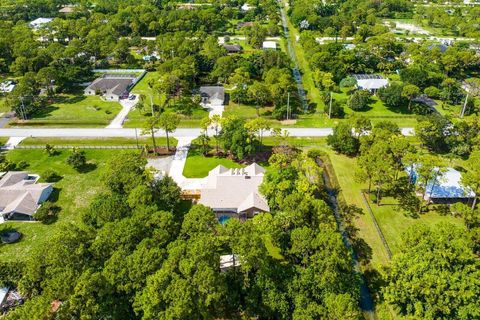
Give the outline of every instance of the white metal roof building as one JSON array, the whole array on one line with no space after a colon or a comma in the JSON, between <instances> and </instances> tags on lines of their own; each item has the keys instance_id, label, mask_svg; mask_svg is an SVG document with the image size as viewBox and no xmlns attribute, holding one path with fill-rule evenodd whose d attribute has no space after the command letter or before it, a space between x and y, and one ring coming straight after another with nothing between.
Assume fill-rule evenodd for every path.
<instances>
[{"instance_id":1,"label":"white metal roof building","mask_svg":"<svg viewBox=\"0 0 480 320\"><path fill-rule=\"evenodd\" d=\"M276 50L277 48L277 43L274 41L264 41L262 45L262 48L265 49L269 49Z\"/></svg>"},{"instance_id":2,"label":"white metal roof building","mask_svg":"<svg viewBox=\"0 0 480 320\"><path fill-rule=\"evenodd\" d=\"M37 18L29 23L29 26L34 29L39 29L43 27L53 21L53 18Z\"/></svg>"},{"instance_id":3,"label":"white metal roof building","mask_svg":"<svg viewBox=\"0 0 480 320\"><path fill-rule=\"evenodd\" d=\"M471 190L461 184L461 173L453 168L447 168L445 172L437 175L436 179L431 179L427 184L425 189L426 191L425 200L446 199L467 199L475 197L475 193ZM407 172L410 176L411 179L414 184L419 183L415 167L412 168L407 168Z\"/></svg>"},{"instance_id":4,"label":"white metal roof building","mask_svg":"<svg viewBox=\"0 0 480 320\"><path fill-rule=\"evenodd\" d=\"M389 81L381 76L376 74L353 74L355 75L351 75L357 80L357 88L361 90L367 90L373 92L374 92L379 89L386 87L388 85Z\"/></svg>"}]
</instances>

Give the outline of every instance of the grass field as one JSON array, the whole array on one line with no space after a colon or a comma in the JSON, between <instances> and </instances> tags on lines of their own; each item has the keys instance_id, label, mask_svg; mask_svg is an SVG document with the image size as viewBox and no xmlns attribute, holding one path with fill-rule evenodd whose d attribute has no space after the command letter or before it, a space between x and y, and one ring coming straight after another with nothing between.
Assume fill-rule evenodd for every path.
<instances>
[{"instance_id":1,"label":"grass field","mask_svg":"<svg viewBox=\"0 0 480 320\"><path fill-rule=\"evenodd\" d=\"M243 166L231 160L223 158L215 157L207 157L203 156L199 149L193 145L188 154L187 160L184 168L183 175L188 178L202 178L207 176L209 171L219 165L222 165L228 168L239 168Z\"/></svg>"},{"instance_id":2,"label":"grass field","mask_svg":"<svg viewBox=\"0 0 480 320\"><path fill-rule=\"evenodd\" d=\"M372 250L371 262L373 267L378 268L388 263L389 259L386 251L375 228L372 218L368 213L360 192L367 185L356 182L354 178L354 174L356 165L356 159L337 154L326 148L325 150L329 155L337 178L341 187L341 194L344 198L347 204L352 204L362 209L364 213L356 219L356 225L359 230L359 237L365 240ZM393 254L397 253L400 249L401 235L407 228L413 225L422 223L430 225L434 225L441 222L449 222L458 225L462 225L463 221L459 218L455 218L449 215L443 216L433 212L428 212L417 217L413 217L403 212L398 206L396 201L391 198L384 198L380 207L370 203L373 212L381 228Z\"/></svg>"},{"instance_id":3,"label":"grass field","mask_svg":"<svg viewBox=\"0 0 480 320\"><path fill-rule=\"evenodd\" d=\"M91 171L83 173L79 173L66 164L66 160L72 151L66 150L61 151L57 156L49 156L42 150L13 150L7 153L7 159L16 162L23 160L28 162L29 166L26 170L31 173L36 173L42 175L46 170L50 169L55 171L63 177L60 181L56 182L50 200L55 201L62 209L59 215L58 221L50 225L45 225L38 222L6 222L5 224L14 228L22 233L22 239L17 243L9 245L1 245L0 256L1 261L21 260L26 259L33 248L45 245L45 242L63 225L70 223L78 224L80 222L82 210L86 208L93 197L104 189L101 179L102 173L105 169L106 161L118 152L117 150L86 150L86 156L88 161L91 165Z\"/></svg>"},{"instance_id":4,"label":"grass field","mask_svg":"<svg viewBox=\"0 0 480 320\"><path fill-rule=\"evenodd\" d=\"M6 112L8 112L11 110L7 107L6 102L6 98L0 96L0 114L2 114Z\"/></svg>"},{"instance_id":5,"label":"grass field","mask_svg":"<svg viewBox=\"0 0 480 320\"><path fill-rule=\"evenodd\" d=\"M70 95L61 95L56 97L54 102L50 105L46 106L36 113L28 120L15 123L10 123L11 126L40 126L63 127L102 127L108 125L121 109L121 105L117 102L113 102L103 101L100 97L96 96Z\"/></svg>"},{"instance_id":6,"label":"grass field","mask_svg":"<svg viewBox=\"0 0 480 320\"><path fill-rule=\"evenodd\" d=\"M133 146L137 145L136 139L128 138L89 138L85 139L65 138L27 138L20 143L20 145L27 146L44 146L47 144L54 146L79 146L77 147L86 146ZM152 138L142 137L138 139L138 144L141 146L148 145L152 145ZM156 137L156 144L159 146L166 146L166 137ZM174 138L170 138L170 145L174 147L177 143L177 140Z\"/></svg>"},{"instance_id":7,"label":"grass field","mask_svg":"<svg viewBox=\"0 0 480 320\"><path fill-rule=\"evenodd\" d=\"M151 81L159 80L158 79L160 75L158 72L149 72L144 76L142 80L138 82L132 90L133 94L144 94L148 102L151 98L153 103L157 105L161 105L162 103L160 96L153 91L148 84ZM192 116L186 116L180 115L181 121L178 127L200 127L201 118L202 119L208 115L208 111L203 109L197 109L193 111ZM145 114L134 108L128 115L124 125L124 127L131 128L141 128L146 120L152 114L149 112Z\"/></svg>"},{"instance_id":8,"label":"grass field","mask_svg":"<svg viewBox=\"0 0 480 320\"><path fill-rule=\"evenodd\" d=\"M194 110L192 116L187 116L179 115L181 120L179 126L180 127L188 128L191 127L200 127L201 121L204 117L208 116L208 111L202 109ZM142 128L147 118L147 117L151 116L151 113L144 114L137 109L133 109L128 115L125 121L124 126L126 128Z\"/></svg>"}]
</instances>

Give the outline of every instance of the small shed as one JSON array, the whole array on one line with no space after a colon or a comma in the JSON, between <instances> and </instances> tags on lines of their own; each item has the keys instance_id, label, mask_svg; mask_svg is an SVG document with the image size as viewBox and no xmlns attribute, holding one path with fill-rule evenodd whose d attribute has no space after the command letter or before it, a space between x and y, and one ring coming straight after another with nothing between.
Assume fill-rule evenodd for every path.
<instances>
[{"instance_id":1,"label":"small shed","mask_svg":"<svg viewBox=\"0 0 480 320\"><path fill-rule=\"evenodd\" d=\"M277 48L277 43L274 41L264 41L262 45L263 50L264 49L271 50L276 50Z\"/></svg>"},{"instance_id":2,"label":"small shed","mask_svg":"<svg viewBox=\"0 0 480 320\"><path fill-rule=\"evenodd\" d=\"M240 53L242 51L242 47L238 44L223 44L223 46L229 54Z\"/></svg>"}]
</instances>

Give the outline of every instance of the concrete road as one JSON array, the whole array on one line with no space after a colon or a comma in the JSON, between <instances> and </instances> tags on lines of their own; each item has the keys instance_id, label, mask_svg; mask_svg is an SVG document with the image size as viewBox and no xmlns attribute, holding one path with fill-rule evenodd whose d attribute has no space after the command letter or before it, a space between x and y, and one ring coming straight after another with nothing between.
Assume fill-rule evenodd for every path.
<instances>
[{"instance_id":1,"label":"concrete road","mask_svg":"<svg viewBox=\"0 0 480 320\"><path fill-rule=\"evenodd\" d=\"M118 137L135 138L136 133L140 136L141 129L113 128L33 128L29 129L23 128L0 128L0 137L52 137L63 138L61 137L79 138L84 137L99 138ZM288 132L291 137L325 137L331 134L333 130L332 128L283 128ZM188 137L196 137L200 135L201 129L199 128L179 128L171 135L177 138ZM414 128L402 128L402 134L406 136L414 136ZM165 136L165 134L162 130L158 130L157 136ZM264 136L269 136L271 133L265 133ZM209 130L210 135L214 133Z\"/></svg>"}]
</instances>

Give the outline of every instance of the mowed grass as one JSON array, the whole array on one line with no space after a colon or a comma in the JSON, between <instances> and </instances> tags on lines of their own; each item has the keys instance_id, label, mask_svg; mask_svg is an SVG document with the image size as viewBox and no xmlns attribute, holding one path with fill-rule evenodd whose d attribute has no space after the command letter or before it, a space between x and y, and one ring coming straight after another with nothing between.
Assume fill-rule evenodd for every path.
<instances>
[{"instance_id":1,"label":"mowed grass","mask_svg":"<svg viewBox=\"0 0 480 320\"><path fill-rule=\"evenodd\" d=\"M161 97L148 85L151 82L157 81L160 77L160 72L148 72L134 87L131 92L134 94L141 94L145 95L147 102L150 103L150 99L156 105L162 105ZM124 127L129 128L142 128L147 118L151 116L151 111L142 112L134 107L127 116ZM208 111L204 109L195 109L192 114L187 116L183 115L179 115L181 119L179 127L200 127L201 120L208 115ZM174 111L174 109L167 107L166 110Z\"/></svg>"},{"instance_id":2,"label":"mowed grass","mask_svg":"<svg viewBox=\"0 0 480 320\"><path fill-rule=\"evenodd\" d=\"M360 191L367 188L366 184L356 182L354 177L356 165L356 158L351 158L334 153L331 149L325 148L324 150L329 154L335 173L341 187L341 194L344 198L347 204L352 204L362 209L365 212L356 219L356 225L359 230L358 234L360 238L364 239L372 250L371 264L376 268L388 263L389 259L386 251L375 228L372 218L368 213ZM391 250L394 255L401 249L401 237L404 231L413 225L422 224L433 226L439 223L445 222L449 222L459 226L463 225L462 219L447 215L443 216L433 211L414 217L404 212L400 209L396 200L392 198L386 197L382 201L379 207L369 201L371 208Z\"/></svg>"},{"instance_id":3,"label":"mowed grass","mask_svg":"<svg viewBox=\"0 0 480 320\"><path fill-rule=\"evenodd\" d=\"M206 157L200 152L199 148L194 146L190 150L187 157L185 166L183 171L183 175L188 178L202 178L207 176L209 172L217 166L222 165L228 168L239 168L243 167L243 166L231 160L225 158L215 157Z\"/></svg>"},{"instance_id":4,"label":"mowed grass","mask_svg":"<svg viewBox=\"0 0 480 320\"><path fill-rule=\"evenodd\" d=\"M25 121L12 122L10 126L39 126L62 127L102 127L108 125L114 118L122 108L118 102L103 101L99 96L65 95L56 96L52 103L42 108L29 119Z\"/></svg>"},{"instance_id":5,"label":"mowed grass","mask_svg":"<svg viewBox=\"0 0 480 320\"><path fill-rule=\"evenodd\" d=\"M101 178L106 166L106 161L120 151L116 150L86 150L85 153L92 170L84 173L79 173L66 164L67 157L71 154L71 150L61 150L57 156L49 156L42 150L13 150L8 152L7 159L14 162L25 161L29 162L28 172L42 175L47 170L54 170L64 178L54 184L54 191L49 199L56 202L62 209L56 222L50 225L45 225L38 222L6 222L5 225L13 227L22 233L22 238L18 243L0 246L0 261L15 261L27 259L34 248L46 245L46 241L50 238L64 225L69 223L80 224L82 211L87 207L94 196L105 189Z\"/></svg>"},{"instance_id":6,"label":"mowed grass","mask_svg":"<svg viewBox=\"0 0 480 320\"><path fill-rule=\"evenodd\" d=\"M202 119L208 116L208 111L203 109L197 109L193 111L192 116L187 116L179 115L180 120L179 128L185 128L200 127ZM151 116L151 112L145 113L141 113L139 109L133 108L135 109L131 110L126 119L124 125L125 128L142 128L145 124L147 118Z\"/></svg>"},{"instance_id":7,"label":"mowed grass","mask_svg":"<svg viewBox=\"0 0 480 320\"><path fill-rule=\"evenodd\" d=\"M6 98L0 96L0 114L1 114L11 111L7 106L6 102Z\"/></svg>"},{"instance_id":8,"label":"mowed grass","mask_svg":"<svg viewBox=\"0 0 480 320\"><path fill-rule=\"evenodd\" d=\"M47 144L54 146L73 146L77 147L88 146L137 146L137 139L116 137L117 138L87 138L83 139L73 138L27 138L19 144L23 146L44 146ZM152 145L152 139L148 137L139 137L138 142L138 146ZM166 137L157 137L155 138L157 146L166 146ZM174 137L169 139L171 146L176 146L177 141Z\"/></svg>"}]
</instances>

